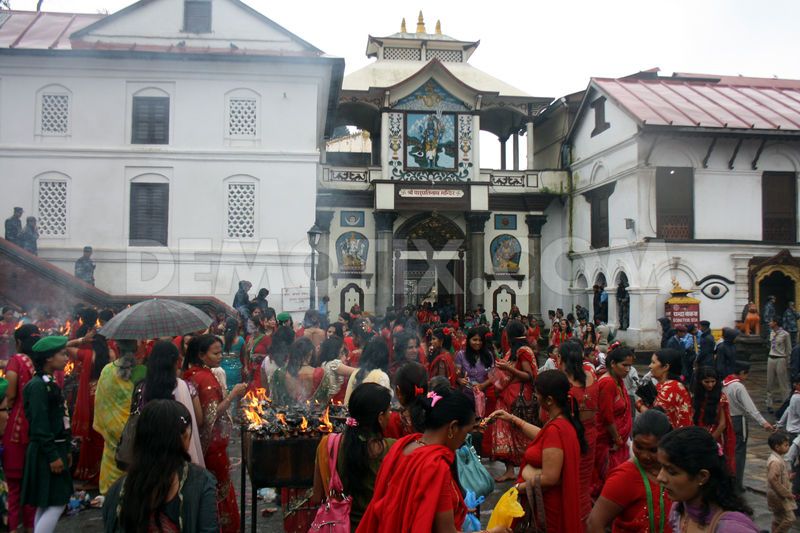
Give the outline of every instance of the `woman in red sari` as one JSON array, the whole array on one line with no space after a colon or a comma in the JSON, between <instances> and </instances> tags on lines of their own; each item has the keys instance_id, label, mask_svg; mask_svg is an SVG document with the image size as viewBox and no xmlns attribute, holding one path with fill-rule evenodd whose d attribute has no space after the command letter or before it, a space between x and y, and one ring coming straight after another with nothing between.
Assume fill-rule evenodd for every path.
<instances>
[{"instance_id":1,"label":"woman in red sari","mask_svg":"<svg viewBox=\"0 0 800 533\"><path fill-rule=\"evenodd\" d=\"M221 533L238 533L240 524L240 517L234 489L230 476L230 462L226 452L230 436L231 422L227 411L234 400L243 396L247 389L247 385L243 383L235 385L230 393L224 397L222 387L210 369L219 367L222 359L222 342L214 335L200 335L192 339L189 345L184 363L188 366L183 377L186 381L190 381L197 390L203 412L203 419L199 430L206 468L216 477L216 497L219 523Z\"/></svg>"},{"instance_id":2,"label":"woman in red sari","mask_svg":"<svg viewBox=\"0 0 800 533\"><path fill-rule=\"evenodd\" d=\"M89 324L80 327L80 337L67 343L67 350L72 360L79 359L81 368L74 413L72 419L72 435L81 439L79 457L75 472L74 478L85 482L88 487L97 487L99 483L100 466L104 445L104 438L93 429L95 398L98 379L103 368L117 357L109 349L105 338L94 333L94 326Z\"/></svg>"},{"instance_id":3,"label":"woman in red sari","mask_svg":"<svg viewBox=\"0 0 800 533\"><path fill-rule=\"evenodd\" d=\"M441 376L446 377L452 389L458 387L458 373L455 364L452 352L452 330L448 327L434 329L430 334L429 351L429 359L431 362L429 368L430 377Z\"/></svg>"},{"instance_id":4,"label":"woman in red sari","mask_svg":"<svg viewBox=\"0 0 800 533\"><path fill-rule=\"evenodd\" d=\"M693 425L693 417L692 400L688 391L681 381L682 365L681 361L682 355L679 351L671 349L661 349L653 354L649 367L653 377L658 381L656 386L657 396L653 405L661 407L667 415L674 429ZM640 403L637 408L641 411L646 408Z\"/></svg>"},{"instance_id":5,"label":"woman in red sari","mask_svg":"<svg viewBox=\"0 0 800 533\"><path fill-rule=\"evenodd\" d=\"M277 323L274 310L269 307L263 315L257 319L257 330L248 340L245 346L244 354L245 358L243 365L247 370L251 378L249 389L254 390L258 388L264 388L264 384L262 384L260 368L265 358L269 352L273 338L273 334L277 328Z\"/></svg>"},{"instance_id":6,"label":"woman in red sari","mask_svg":"<svg viewBox=\"0 0 800 533\"><path fill-rule=\"evenodd\" d=\"M441 386L438 390L416 397L413 410L418 413L425 429L424 433L413 433L402 438L395 443L383 460L375 483L373 497L357 529L361 533L454 533L461 530L467 511L458 482L455 476L455 452L475 426L475 416L472 403L465 395ZM494 528L491 533L511 533L507 528Z\"/></svg>"},{"instance_id":7,"label":"woman in red sari","mask_svg":"<svg viewBox=\"0 0 800 533\"><path fill-rule=\"evenodd\" d=\"M664 488L658 482L657 477L661 468L658 458L658 445L662 437L669 433L672 429L666 416L658 410L650 410L637 417L633 427L633 457L610 471L587 523L587 532L592 533L605 533L610 525L612 533L672 533L672 528L666 518L670 511L671 501Z\"/></svg>"},{"instance_id":8,"label":"woman in red sari","mask_svg":"<svg viewBox=\"0 0 800 533\"><path fill-rule=\"evenodd\" d=\"M632 425L632 417L629 396L624 381L634 362L634 352L630 347L619 346L610 351L606 358L606 364L607 372L599 380L599 431L595 456L595 463L598 476L596 490L600 490L607 475L612 469L628 460L629 456L629 451L627 443L630 436Z\"/></svg>"},{"instance_id":9,"label":"woman in red sari","mask_svg":"<svg viewBox=\"0 0 800 533\"><path fill-rule=\"evenodd\" d=\"M581 454L587 453L583 427L580 422L576 403L569 396L570 384L565 374L557 371L547 371L538 376L535 385L537 398L547 416L547 422L540 428L502 410L492 414L492 418L512 424L523 432L526 438L532 441L525 451L518 482L535 484L538 480L541 486L544 502L546 529L547 533L583 533L585 526L584 522L575 510L575 502L580 501L580 474ZM542 517L528 516L532 522L535 517L540 525Z\"/></svg>"},{"instance_id":10,"label":"woman in red sari","mask_svg":"<svg viewBox=\"0 0 800 533\"><path fill-rule=\"evenodd\" d=\"M10 358L6 370L6 378L8 382L6 397L9 414L5 431L3 435L3 450L2 464L8 488L8 527L13 533L21 524L27 531L32 531L34 525L35 507L27 505L22 507L20 501L21 489L26 452L29 441L29 428L23 407L22 391L34 375L35 371L30 355L34 344L40 339L40 332L36 325L28 324L20 327L14 333L17 353Z\"/></svg>"},{"instance_id":11,"label":"woman in red sari","mask_svg":"<svg viewBox=\"0 0 800 533\"><path fill-rule=\"evenodd\" d=\"M411 407L416 404L417 397L426 395L428 387L428 373L424 366L416 362L406 362L396 373L394 379L394 389L395 395L400 405L400 410L392 410L384 433L384 437L398 439L421 430L420 420L414 421Z\"/></svg>"},{"instance_id":12,"label":"woman in red sari","mask_svg":"<svg viewBox=\"0 0 800 533\"><path fill-rule=\"evenodd\" d=\"M580 470L580 516L582 521L586 519L591 511L592 503L591 495L595 482L595 450L598 433L597 419L599 396L599 386L594 374L585 370L583 366L583 349L577 340L569 340L561 345L559 349L559 368L567 377L570 384L570 396L577 404L579 418L584 428L584 436L587 446L587 453L581 455Z\"/></svg>"},{"instance_id":13,"label":"woman in red sari","mask_svg":"<svg viewBox=\"0 0 800 533\"><path fill-rule=\"evenodd\" d=\"M510 348L504 359L496 360L495 365L497 371L507 374L509 381L504 386L498 387L499 381L495 380L497 409L510 412L515 402L522 396L527 402L533 398L533 382L538 374L533 350L527 345L525 326L518 320L510 320L506 327ZM514 467L521 464L523 454L529 441L518 428L500 418L493 426L492 440L493 458L502 461L506 467L506 472L495 480L499 482L515 479Z\"/></svg>"},{"instance_id":14,"label":"woman in red sari","mask_svg":"<svg viewBox=\"0 0 800 533\"><path fill-rule=\"evenodd\" d=\"M735 454L736 440L734 429L732 423L728 398L722 391L722 382L718 377L715 369L704 365L695 374L695 379L693 389L694 425L707 429L721 447L725 456L727 466L732 473L736 472Z\"/></svg>"}]
</instances>

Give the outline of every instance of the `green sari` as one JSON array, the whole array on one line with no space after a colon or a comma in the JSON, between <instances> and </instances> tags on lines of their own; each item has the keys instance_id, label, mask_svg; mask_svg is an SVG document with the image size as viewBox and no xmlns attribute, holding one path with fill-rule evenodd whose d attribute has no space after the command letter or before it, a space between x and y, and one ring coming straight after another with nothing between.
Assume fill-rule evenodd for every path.
<instances>
[{"instance_id":1,"label":"green sari","mask_svg":"<svg viewBox=\"0 0 800 533\"><path fill-rule=\"evenodd\" d=\"M101 464L99 487L101 494L105 494L116 480L123 476L124 472L117 467L115 457L118 443L130 414L131 400L135 385L145 377L146 369L143 365L136 365L131 370L130 379L124 379L119 375L121 367L118 360L106 365L103 369L97 383L95 402L95 414L93 428L104 438L104 446Z\"/></svg>"}]
</instances>

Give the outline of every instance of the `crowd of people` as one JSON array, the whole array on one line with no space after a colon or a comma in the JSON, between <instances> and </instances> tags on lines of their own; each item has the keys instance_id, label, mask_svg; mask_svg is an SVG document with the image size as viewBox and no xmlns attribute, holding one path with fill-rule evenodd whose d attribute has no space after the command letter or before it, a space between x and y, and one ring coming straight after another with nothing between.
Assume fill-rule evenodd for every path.
<instances>
[{"instance_id":1,"label":"crowd of people","mask_svg":"<svg viewBox=\"0 0 800 533\"><path fill-rule=\"evenodd\" d=\"M709 325L702 322L699 333L664 323L663 348L652 354L647 375L638 376L633 349L615 341L607 324L589 321L587 309L577 309L575 315L556 310L543 322L514 308L500 315L477 308L460 317L428 305L389 310L378 320L356 307L330 321L326 314L310 309L297 325L289 313L275 313L263 289L255 299L239 298L236 315L217 314L208 329L171 338L136 341L105 339L100 332L112 311L78 308L65 325L19 319L6 309L0 333L13 336L14 346L0 355L5 368L3 458L9 530L52 531L77 486L98 492L106 531L239 531L240 519L228 451L238 400L249 390L263 389L276 405L343 402L349 410L344 432L323 437L317 451L313 489L281 489L285 531L304 533L312 529L318 506L345 501L351 532L461 531L481 509L467 497L471 481L458 475L457 451L470 443L484 459L502 464L495 481L516 486L526 514L513 525L551 532L592 531L757 531L742 493L748 416L769 432L775 428L760 415L745 387L750 368L710 337ZM769 505L775 514L773 531L787 531L794 519L795 497L786 460L800 454L800 380L795 379L795 389L769 442L773 452L768 464ZM505 525L491 531L511 531Z\"/></svg>"}]
</instances>

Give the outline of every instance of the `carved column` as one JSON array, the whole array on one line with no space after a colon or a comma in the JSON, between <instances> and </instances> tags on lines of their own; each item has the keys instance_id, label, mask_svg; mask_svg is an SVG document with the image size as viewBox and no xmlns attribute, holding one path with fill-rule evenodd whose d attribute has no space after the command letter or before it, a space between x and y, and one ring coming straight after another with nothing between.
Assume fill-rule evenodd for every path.
<instances>
[{"instance_id":1,"label":"carved column","mask_svg":"<svg viewBox=\"0 0 800 533\"><path fill-rule=\"evenodd\" d=\"M376 237L375 241L376 259L375 269L376 287L375 314L383 317L388 306L392 305L394 287L392 274L393 270L393 225L398 215L395 211L374 211L373 215L376 223Z\"/></svg>"},{"instance_id":2,"label":"carved column","mask_svg":"<svg viewBox=\"0 0 800 533\"><path fill-rule=\"evenodd\" d=\"M500 146L500 170L507 170L506 155L506 146L507 138L499 138Z\"/></svg>"},{"instance_id":3,"label":"carved column","mask_svg":"<svg viewBox=\"0 0 800 533\"><path fill-rule=\"evenodd\" d=\"M535 318L541 319L541 234L543 225L547 222L547 215L526 215L525 221L528 227L529 279L528 313L533 314Z\"/></svg>"},{"instance_id":4,"label":"carved column","mask_svg":"<svg viewBox=\"0 0 800 533\"><path fill-rule=\"evenodd\" d=\"M516 132L512 134L513 160L512 166L513 170L518 171L519 169L519 134L520 133Z\"/></svg>"},{"instance_id":5,"label":"carved column","mask_svg":"<svg viewBox=\"0 0 800 533\"><path fill-rule=\"evenodd\" d=\"M320 302L324 296L329 296L329 288L330 266L331 262L330 257L330 227L334 212L332 211L317 211L315 223L322 232L317 246L318 258L316 268L316 277L319 300Z\"/></svg>"},{"instance_id":6,"label":"carved column","mask_svg":"<svg viewBox=\"0 0 800 533\"><path fill-rule=\"evenodd\" d=\"M485 224L491 216L488 212L473 212L465 214L468 232L469 250L466 273L466 291L469 309L474 309L478 304L485 305L484 298L485 286L483 278L485 268L484 264L485 252Z\"/></svg>"}]
</instances>

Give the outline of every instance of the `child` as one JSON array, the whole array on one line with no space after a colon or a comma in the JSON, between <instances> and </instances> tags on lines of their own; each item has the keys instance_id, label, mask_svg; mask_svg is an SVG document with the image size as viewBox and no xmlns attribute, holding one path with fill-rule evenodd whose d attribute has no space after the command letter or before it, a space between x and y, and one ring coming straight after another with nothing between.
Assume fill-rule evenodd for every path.
<instances>
[{"instance_id":1,"label":"child","mask_svg":"<svg viewBox=\"0 0 800 533\"><path fill-rule=\"evenodd\" d=\"M559 346L550 345L547 350L548 358L541 367L540 371L553 370L558 369L556 361L559 353Z\"/></svg>"},{"instance_id":2,"label":"child","mask_svg":"<svg viewBox=\"0 0 800 533\"><path fill-rule=\"evenodd\" d=\"M69 423L61 390L52 378L54 372L63 370L68 360L66 349L67 337L51 336L42 338L33 347L32 359L36 372L23 391L23 404L26 417L29 423L30 443L27 450L22 489L22 503L37 507L34 528L37 533L49 533L55 530L56 524L73 491L70 469L71 464Z\"/></svg>"},{"instance_id":3,"label":"child","mask_svg":"<svg viewBox=\"0 0 800 533\"><path fill-rule=\"evenodd\" d=\"M768 444L772 451L767 461L767 496L768 508L773 512L772 533L788 532L795 519L794 511L797 507L791 488L789 477L789 470L784 458L790 447L789 437L784 431L778 431L768 436Z\"/></svg>"}]
</instances>

